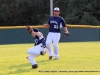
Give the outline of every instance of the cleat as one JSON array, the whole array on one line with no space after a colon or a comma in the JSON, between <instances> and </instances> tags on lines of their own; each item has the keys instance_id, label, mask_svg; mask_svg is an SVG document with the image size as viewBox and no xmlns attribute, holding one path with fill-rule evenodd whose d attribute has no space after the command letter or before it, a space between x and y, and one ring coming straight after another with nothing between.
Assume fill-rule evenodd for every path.
<instances>
[{"instance_id":1,"label":"cleat","mask_svg":"<svg viewBox=\"0 0 100 75\"><path fill-rule=\"evenodd\" d=\"M33 66L32 64L32 69L35 69L39 67L37 66L39 65L35 64Z\"/></svg>"},{"instance_id":2,"label":"cleat","mask_svg":"<svg viewBox=\"0 0 100 75\"><path fill-rule=\"evenodd\" d=\"M52 56L49 56L49 60L53 59L52 58Z\"/></svg>"},{"instance_id":3,"label":"cleat","mask_svg":"<svg viewBox=\"0 0 100 75\"><path fill-rule=\"evenodd\" d=\"M25 58L28 59L28 57Z\"/></svg>"}]
</instances>

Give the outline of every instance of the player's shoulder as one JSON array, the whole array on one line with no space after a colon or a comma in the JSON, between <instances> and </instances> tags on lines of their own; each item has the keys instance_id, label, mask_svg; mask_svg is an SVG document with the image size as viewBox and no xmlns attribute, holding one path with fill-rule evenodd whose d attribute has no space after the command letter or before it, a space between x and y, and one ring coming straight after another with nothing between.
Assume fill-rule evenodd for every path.
<instances>
[{"instance_id":1,"label":"player's shoulder","mask_svg":"<svg viewBox=\"0 0 100 75\"><path fill-rule=\"evenodd\" d=\"M60 16L58 17L62 20L64 20L64 18Z\"/></svg>"}]
</instances>

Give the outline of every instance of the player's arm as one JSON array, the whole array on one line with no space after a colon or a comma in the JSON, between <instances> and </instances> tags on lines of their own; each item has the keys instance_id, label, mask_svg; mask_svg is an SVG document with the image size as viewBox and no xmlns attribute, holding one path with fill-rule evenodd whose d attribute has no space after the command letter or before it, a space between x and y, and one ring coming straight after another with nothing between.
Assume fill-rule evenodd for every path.
<instances>
[{"instance_id":1,"label":"player's arm","mask_svg":"<svg viewBox=\"0 0 100 75\"><path fill-rule=\"evenodd\" d=\"M70 33L69 32L65 22L63 18L61 20L64 32L65 35L69 36Z\"/></svg>"},{"instance_id":2,"label":"player's arm","mask_svg":"<svg viewBox=\"0 0 100 75\"><path fill-rule=\"evenodd\" d=\"M50 27L50 19L49 19L47 24L43 24L43 27Z\"/></svg>"},{"instance_id":3,"label":"player's arm","mask_svg":"<svg viewBox=\"0 0 100 75\"><path fill-rule=\"evenodd\" d=\"M67 28L68 27L63 27L64 32L70 33L69 32Z\"/></svg>"},{"instance_id":4,"label":"player's arm","mask_svg":"<svg viewBox=\"0 0 100 75\"><path fill-rule=\"evenodd\" d=\"M36 36L41 37L41 36L40 32L36 32L32 31L32 33L31 33L33 37Z\"/></svg>"},{"instance_id":5,"label":"player's arm","mask_svg":"<svg viewBox=\"0 0 100 75\"><path fill-rule=\"evenodd\" d=\"M43 24L43 27L50 27L50 25L48 24Z\"/></svg>"},{"instance_id":6,"label":"player's arm","mask_svg":"<svg viewBox=\"0 0 100 75\"><path fill-rule=\"evenodd\" d=\"M30 34L34 37L35 36L39 36L40 38L41 34L38 32L34 32L30 26L28 25L27 24L26 28Z\"/></svg>"}]
</instances>

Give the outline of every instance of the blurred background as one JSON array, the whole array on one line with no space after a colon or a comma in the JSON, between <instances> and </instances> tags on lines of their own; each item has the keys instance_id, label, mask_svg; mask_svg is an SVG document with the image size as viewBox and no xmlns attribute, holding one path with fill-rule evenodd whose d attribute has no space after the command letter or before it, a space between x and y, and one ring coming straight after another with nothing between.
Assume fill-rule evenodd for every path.
<instances>
[{"instance_id":1,"label":"blurred background","mask_svg":"<svg viewBox=\"0 0 100 75\"><path fill-rule=\"evenodd\" d=\"M33 25L37 25L42 24L47 22L49 17L50 17L50 0L0 0L0 26L19 25L28 25L26 24ZM59 7L61 11L61 14L60 14L65 20L67 24L77 24L94 25L100 25L100 0L53 0L53 7Z\"/></svg>"},{"instance_id":2,"label":"blurred background","mask_svg":"<svg viewBox=\"0 0 100 75\"><path fill-rule=\"evenodd\" d=\"M29 25L41 25L47 22L50 16L50 2L51 4L50 0L0 0L0 26L17 26L24 25L22 26ZM61 12L60 16L61 16L65 19L66 23L66 24L81 25L88 25L99 26L100 24L100 0L52 0L53 2L53 7L59 7ZM62 35L60 41L61 42L69 42L92 41L100 41L100 29L98 28L68 28L71 36L67 37L63 34L63 30L61 30ZM14 29L1 29L0 32L0 44L8 44L25 43L33 43L34 41L34 40L30 34L29 34L25 28L20 29L16 28ZM39 30L44 34L45 37L45 39L48 33L48 29L43 28Z\"/></svg>"}]
</instances>

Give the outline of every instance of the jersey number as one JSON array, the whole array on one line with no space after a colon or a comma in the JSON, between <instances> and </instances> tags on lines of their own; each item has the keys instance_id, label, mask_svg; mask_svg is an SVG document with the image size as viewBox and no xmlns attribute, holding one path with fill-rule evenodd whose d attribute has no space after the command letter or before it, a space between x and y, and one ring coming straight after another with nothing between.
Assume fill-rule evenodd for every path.
<instances>
[{"instance_id":1,"label":"jersey number","mask_svg":"<svg viewBox=\"0 0 100 75\"><path fill-rule=\"evenodd\" d=\"M54 25L54 28L57 29L58 29L58 25Z\"/></svg>"}]
</instances>

